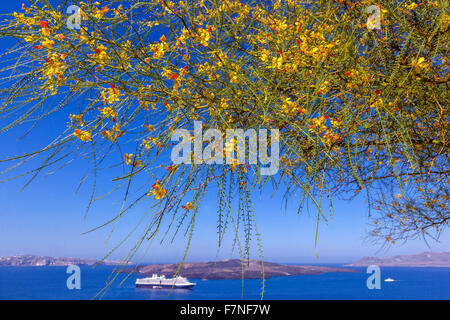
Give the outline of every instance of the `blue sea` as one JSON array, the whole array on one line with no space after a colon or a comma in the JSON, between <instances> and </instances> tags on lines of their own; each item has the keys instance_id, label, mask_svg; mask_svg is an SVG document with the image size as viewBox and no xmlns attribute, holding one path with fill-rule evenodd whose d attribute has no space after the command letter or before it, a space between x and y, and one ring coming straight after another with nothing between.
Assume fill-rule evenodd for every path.
<instances>
[{"instance_id":1,"label":"blue sea","mask_svg":"<svg viewBox=\"0 0 450 320\"><path fill-rule=\"evenodd\" d=\"M106 266L99 266L95 268L86 266L81 268L81 289L68 289L66 283L69 276L66 272L67 267L0 267L0 300L13 299L44 299L85 300L97 298L103 299L140 300L174 299L183 300L209 300L222 299L226 300L247 299L260 299L261 287L261 280L212 280L188 279L198 284L192 289L155 289L135 288L136 274L130 275L122 274L102 293L114 267ZM381 289L369 290L366 285L367 278L371 275L366 273L366 268L352 268L361 272L355 273L327 273L320 275L311 275L280 277L265 280L264 299L285 300L310 299L371 299L450 299L450 268L381 267L381 279L392 278L397 281L391 282L381 281Z\"/></svg>"}]
</instances>

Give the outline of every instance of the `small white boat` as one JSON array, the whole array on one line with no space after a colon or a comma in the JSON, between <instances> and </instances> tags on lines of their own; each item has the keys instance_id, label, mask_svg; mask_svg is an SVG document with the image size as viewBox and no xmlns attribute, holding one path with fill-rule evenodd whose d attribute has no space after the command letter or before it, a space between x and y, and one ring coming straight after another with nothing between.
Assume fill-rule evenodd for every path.
<instances>
[{"instance_id":1,"label":"small white boat","mask_svg":"<svg viewBox=\"0 0 450 320\"><path fill-rule=\"evenodd\" d=\"M395 280L391 278L387 278L383 281L388 282L394 282Z\"/></svg>"}]
</instances>

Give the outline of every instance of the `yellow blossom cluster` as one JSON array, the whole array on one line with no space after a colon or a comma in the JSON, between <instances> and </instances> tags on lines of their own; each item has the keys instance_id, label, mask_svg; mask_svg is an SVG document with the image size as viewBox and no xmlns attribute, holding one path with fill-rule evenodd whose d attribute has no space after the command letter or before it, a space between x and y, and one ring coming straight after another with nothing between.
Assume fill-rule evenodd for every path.
<instances>
[{"instance_id":1,"label":"yellow blossom cluster","mask_svg":"<svg viewBox=\"0 0 450 320\"><path fill-rule=\"evenodd\" d=\"M356 192L377 182L397 178L397 183L406 184L413 176L417 183L442 183L437 178L442 171L447 175L448 141L447 90L448 82L448 6L438 1L380 3L382 31L369 30L364 10L371 1L285 1L253 2L233 0L188 2L182 1L147 1L144 9L138 5L124 8L115 1L80 3L82 19L81 30L69 30L65 24L64 13L34 1L20 13L14 12L1 32L19 39L21 58L11 70L15 77L23 76L23 80L9 90L13 100L26 95L21 101L44 102L49 93L61 95L61 108L80 98L80 110L70 113L70 133L82 142L91 142L96 151L118 152L133 173L148 172L157 177L160 173L157 168L169 168L147 194L160 199L177 188L196 192L218 177L223 181L231 181L242 189L263 183L250 175L244 175L248 167L238 167L236 159L224 169L196 166L178 171L163 161L155 166L149 164L166 155L174 144L170 136L176 129L189 128L193 121L202 120L207 127L223 130L239 128L279 128L281 139L280 153L282 168L279 185L285 182L308 194L322 195L328 187L333 193L342 190ZM442 200L418 197L427 210L442 210ZM196 197L181 208L193 210ZM235 151L235 146L226 143L224 153ZM239 184L227 177L229 173L240 179ZM135 178L124 171L124 177ZM183 202L173 200L179 207ZM401 223L411 222L402 218Z\"/></svg>"},{"instance_id":2,"label":"yellow blossom cluster","mask_svg":"<svg viewBox=\"0 0 450 320\"><path fill-rule=\"evenodd\" d=\"M167 190L162 187L160 183L160 181L156 181L156 182L152 187L152 191L151 189L148 193L148 196L154 195L155 199L157 199L157 200L162 198L167 194Z\"/></svg>"},{"instance_id":3,"label":"yellow blossom cluster","mask_svg":"<svg viewBox=\"0 0 450 320\"><path fill-rule=\"evenodd\" d=\"M84 131L79 129L75 129L73 135L82 141L92 141L91 133L87 131Z\"/></svg>"},{"instance_id":4,"label":"yellow blossom cluster","mask_svg":"<svg viewBox=\"0 0 450 320\"><path fill-rule=\"evenodd\" d=\"M102 90L101 93L102 98L104 102L109 104L113 104L118 101L120 101L120 94L121 96L120 90L113 85L111 85L110 88Z\"/></svg>"}]
</instances>

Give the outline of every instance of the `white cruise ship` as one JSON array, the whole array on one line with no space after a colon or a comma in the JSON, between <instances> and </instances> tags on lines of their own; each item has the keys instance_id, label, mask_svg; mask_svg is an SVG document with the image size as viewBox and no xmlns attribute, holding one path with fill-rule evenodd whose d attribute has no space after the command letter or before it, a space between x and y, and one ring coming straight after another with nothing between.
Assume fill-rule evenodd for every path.
<instances>
[{"instance_id":1,"label":"white cruise ship","mask_svg":"<svg viewBox=\"0 0 450 320\"><path fill-rule=\"evenodd\" d=\"M179 276L175 278L167 278L163 275L159 277L157 274L153 274L152 277L140 278L136 279L136 287L160 288L191 288L197 284L190 282L186 278Z\"/></svg>"}]
</instances>

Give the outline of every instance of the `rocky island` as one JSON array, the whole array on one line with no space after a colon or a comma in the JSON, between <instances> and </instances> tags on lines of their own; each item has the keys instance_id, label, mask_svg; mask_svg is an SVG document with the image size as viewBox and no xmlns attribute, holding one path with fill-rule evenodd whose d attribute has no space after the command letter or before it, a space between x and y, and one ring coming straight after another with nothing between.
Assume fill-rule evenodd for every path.
<instances>
[{"instance_id":1,"label":"rocky island","mask_svg":"<svg viewBox=\"0 0 450 320\"><path fill-rule=\"evenodd\" d=\"M209 280L228 279L242 279L242 270L246 279L262 279L261 260L253 260L245 261L242 266L240 259L229 259L212 262L187 262L183 264L180 273L183 277ZM264 278L270 278L280 276L305 275L316 275L328 272L359 272L348 268L341 268L301 265L287 265L268 262L264 262ZM124 272L135 272L142 276L150 276L153 274L164 275L171 278L175 274L179 264L174 264L157 264L125 269Z\"/></svg>"},{"instance_id":2,"label":"rocky island","mask_svg":"<svg viewBox=\"0 0 450 320\"><path fill-rule=\"evenodd\" d=\"M425 252L420 254L408 255L401 255L390 257L365 257L355 262L345 265L352 267L362 267L371 265L386 266L411 267L450 267L450 252L434 253L436 252Z\"/></svg>"},{"instance_id":3,"label":"rocky island","mask_svg":"<svg viewBox=\"0 0 450 320\"><path fill-rule=\"evenodd\" d=\"M81 265L85 265L92 266L96 264L99 260L91 259L64 257L63 258L59 257L37 256L35 255L16 255L14 256L4 257L0 257L0 267L5 266L58 266ZM105 260L98 264L103 265L118 265L122 263L120 261ZM126 265L132 265L131 262Z\"/></svg>"}]
</instances>

